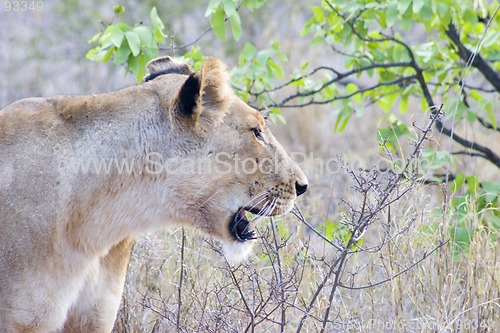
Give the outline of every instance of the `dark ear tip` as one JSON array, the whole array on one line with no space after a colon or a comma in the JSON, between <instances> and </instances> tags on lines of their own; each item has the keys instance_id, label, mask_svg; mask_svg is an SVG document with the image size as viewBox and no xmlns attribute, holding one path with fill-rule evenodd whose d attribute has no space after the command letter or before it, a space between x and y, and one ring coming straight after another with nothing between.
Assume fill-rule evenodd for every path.
<instances>
[{"instance_id":1,"label":"dark ear tip","mask_svg":"<svg viewBox=\"0 0 500 333\"><path fill-rule=\"evenodd\" d=\"M176 61L169 56L164 56L152 60L148 62L146 66L149 73L144 79L145 82L152 80L157 77L163 75L170 74L174 74L191 75L193 72L187 63L180 62Z\"/></svg>"},{"instance_id":2,"label":"dark ear tip","mask_svg":"<svg viewBox=\"0 0 500 333\"><path fill-rule=\"evenodd\" d=\"M199 79L196 74L191 74L184 83L180 90L179 97L178 106L181 112L186 115L192 115L199 98L201 84Z\"/></svg>"}]
</instances>

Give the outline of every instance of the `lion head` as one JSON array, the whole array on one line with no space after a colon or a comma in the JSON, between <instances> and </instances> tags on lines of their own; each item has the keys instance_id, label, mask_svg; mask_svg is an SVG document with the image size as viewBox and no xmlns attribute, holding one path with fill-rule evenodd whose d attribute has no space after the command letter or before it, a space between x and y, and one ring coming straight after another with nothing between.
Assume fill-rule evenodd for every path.
<instances>
[{"instance_id":1,"label":"lion head","mask_svg":"<svg viewBox=\"0 0 500 333\"><path fill-rule=\"evenodd\" d=\"M176 189L190 194L180 194L185 200L178 213L187 217L194 226L221 240L224 246L226 255L234 257L248 252L251 242L255 237L255 226L262 217L282 215L290 211L293 207L295 199L306 191L308 184L307 178L297 164L290 158L271 132L263 116L256 110L245 103L233 93L228 84L228 75L222 63L216 59L210 58L203 65L200 71L194 72L185 64L175 62L169 56L152 60L148 65L149 75L145 78L146 84L162 86L167 82L175 81L174 96L168 106L172 134L181 140L181 144L169 148L169 152L165 152L170 158L157 165L168 166L170 174L179 174L179 181L184 182ZM172 148L176 153L172 156Z\"/></svg>"}]
</instances>

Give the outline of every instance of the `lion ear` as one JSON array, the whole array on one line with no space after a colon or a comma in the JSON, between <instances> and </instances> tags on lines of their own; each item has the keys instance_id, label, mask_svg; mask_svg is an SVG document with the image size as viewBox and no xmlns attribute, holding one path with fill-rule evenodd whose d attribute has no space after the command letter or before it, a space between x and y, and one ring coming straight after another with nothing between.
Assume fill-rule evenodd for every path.
<instances>
[{"instance_id":1,"label":"lion ear","mask_svg":"<svg viewBox=\"0 0 500 333\"><path fill-rule=\"evenodd\" d=\"M217 59L213 58L209 58L204 64L200 72L201 80L201 92L203 107L210 110L214 109L221 110L226 108L226 102L228 101L228 97L232 94L229 84L229 78L224 64Z\"/></svg>"},{"instance_id":2,"label":"lion ear","mask_svg":"<svg viewBox=\"0 0 500 333\"><path fill-rule=\"evenodd\" d=\"M180 110L184 115L191 116L195 122L212 123L218 123L222 118L227 108L228 98L232 93L228 81L228 75L225 66L218 60L214 58L209 58L203 65L200 71L190 75L181 88L178 97L178 106Z\"/></svg>"},{"instance_id":3,"label":"lion ear","mask_svg":"<svg viewBox=\"0 0 500 333\"><path fill-rule=\"evenodd\" d=\"M193 72L191 68L185 63L179 62L173 59L169 56L164 56L151 60L146 66L149 73L144 79L145 82L152 80L157 77L162 75L169 74L176 74L191 75Z\"/></svg>"}]
</instances>

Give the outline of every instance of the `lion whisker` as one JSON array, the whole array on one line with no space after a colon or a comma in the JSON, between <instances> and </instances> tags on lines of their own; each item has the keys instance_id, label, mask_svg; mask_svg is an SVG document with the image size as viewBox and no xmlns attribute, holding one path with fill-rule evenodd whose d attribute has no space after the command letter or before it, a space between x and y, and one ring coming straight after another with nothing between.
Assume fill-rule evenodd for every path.
<instances>
[{"instance_id":1,"label":"lion whisker","mask_svg":"<svg viewBox=\"0 0 500 333\"><path fill-rule=\"evenodd\" d=\"M252 210L264 200L266 200L266 195L270 194L269 193L269 191L262 191L247 202L244 206L244 207L248 207L252 201L259 199L261 199L260 200L251 206L248 210Z\"/></svg>"},{"instance_id":2,"label":"lion whisker","mask_svg":"<svg viewBox=\"0 0 500 333\"><path fill-rule=\"evenodd\" d=\"M266 201L263 206L256 215L248 224L245 228L245 231L248 231L249 229L253 229L258 222L263 219L274 210L276 204L276 200L275 198L270 202L271 201Z\"/></svg>"},{"instance_id":3,"label":"lion whisker","mask_svg":"<svg viewBox=\"0 0 500 333\"><path fill-rule=\"evenodd\" d=\"M270 202L266 202L266 206L265 204L262 209L259 211L258 215L266 216L270 215L275 208L276 206L277 200L276 198L272 198L274 199Z\"/></svg>"},{"instance_id":4,"label":"lion whisker","mask_svg":"<svg viewBox=\"0 0 500 333\"><path fill-rule=\"evenodd\" d=\"M195 198L198 198L204 189L208 187L211 183L215 181L215 179L213 179L209 181L199 189L195 195Z\"/></svg>"},{"instance_id":5,"label":"lion whisker","mask_svg":"<svg viewBox=\"0 0 500 333\"><path fill-rule=\"evenodd\" d=\"M199 204L198 203L198 207L203 207L211 200L219 193L219 190L216 190L211 196L206 199L203 203Z\"/></svg>"},{"instance_id":6,"label":"lion whisker","mask_svg":"<svg viewBox=\"0 0 500 333\"><path fill-rule=\"evenodd\" d=\"M266 201L263 206L259 211L257 214L259 216L265 216L268 209L272 203L272 200L271 202L267 200Z\"/></svg>"}]
</instances>

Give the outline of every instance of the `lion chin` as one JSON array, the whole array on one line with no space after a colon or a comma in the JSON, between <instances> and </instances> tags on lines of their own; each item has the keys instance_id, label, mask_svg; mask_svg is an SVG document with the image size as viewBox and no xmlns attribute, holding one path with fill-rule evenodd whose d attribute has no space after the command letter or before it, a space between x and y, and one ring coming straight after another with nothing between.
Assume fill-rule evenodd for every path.
<instances>
[{"instance_id":1,"label":"lion chin","mask_svg":"<svg viewBox=\"0 0 500 333\"><path fill-rule=\"evenodd\" d=\"M249 257L250 254L252 253L253 241L247 241L245 242L229 242L231 243L224 242L222 246L224 256L226 260L230 263L235 264Z\"/></svg>"},{"instance_id":2,"label":"lion chin","mask_svg":"<svg viewBox=\"0 0 500 333\"><path fill-rule=\"evenodd\" d=\"M198 72L168 57L161 57L148 63L148 74L142 84L103 94L26 99L14 103L0 111L0 332L111 332L120 303L134 237L153 231L182 226L201 230L221 241L226 260L233 262L248 257L255 241L257 222L268 216L277 216L289 212L297 197L305 192L308 184L306 176L274 137L261 114L243 101L231 90L225 66L218 59L208 58Z\"/></svg>"}]
</instances>

